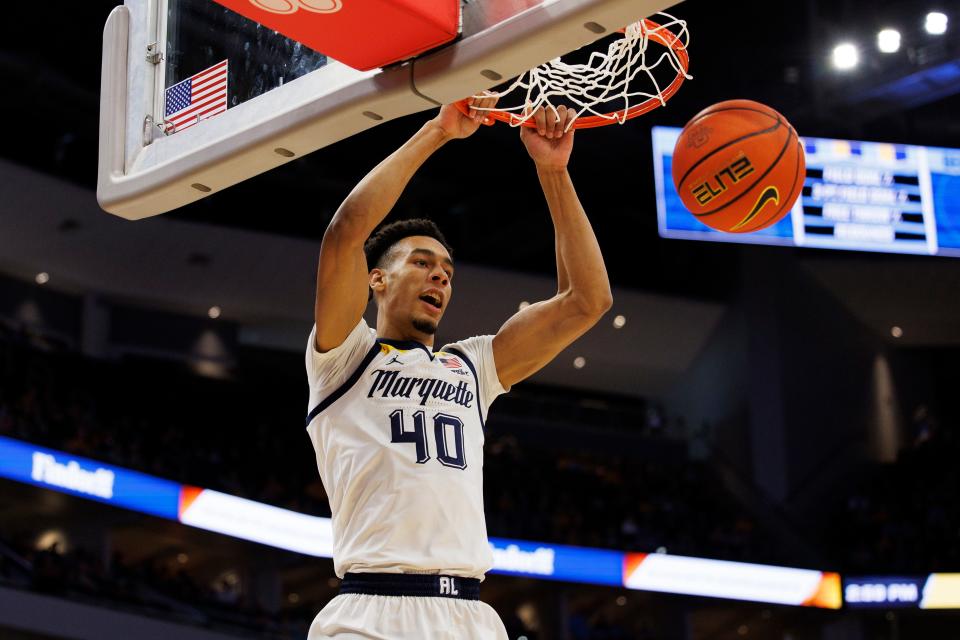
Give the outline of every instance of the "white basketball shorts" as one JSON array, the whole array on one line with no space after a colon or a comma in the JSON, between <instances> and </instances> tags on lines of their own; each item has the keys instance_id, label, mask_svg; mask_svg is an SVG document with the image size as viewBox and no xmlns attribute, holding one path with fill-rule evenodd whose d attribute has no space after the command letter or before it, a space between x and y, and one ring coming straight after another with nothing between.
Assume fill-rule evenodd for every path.
<instances>
[{"instance_id":1,"label":"white basketball shorts","mask_svg":"<svg viewBox=\"0 0 960 640\"><path fill-rule=\"evenodd\" d=\"M307 640L509 640L504 625L492 607L477 599L466 599L461 596L469 590L459 586L460 578L448 581L446 577L432 576L416 576L418 583L414 589L407 584L398 585L393 581L370 584L368 577L359 584L349 579L356 574L348 574L341 588L341 593L328 603L312 622ZM435 580L437 587L423 588L422 579ZM419 595L435 589L438 595ZM401 576L404 583L415 576ZM349 592L351 584L358 592ZM418 595L396 595L414 592Z\"/></svg>"}]
</instances>

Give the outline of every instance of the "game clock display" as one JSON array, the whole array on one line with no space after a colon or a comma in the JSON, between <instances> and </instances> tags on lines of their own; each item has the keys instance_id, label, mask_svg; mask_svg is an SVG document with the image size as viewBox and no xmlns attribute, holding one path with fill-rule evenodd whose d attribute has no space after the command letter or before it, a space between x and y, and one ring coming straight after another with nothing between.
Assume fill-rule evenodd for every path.
<instances>
[{"instance_id":1,"label":"game clock display","mask_svg":"<svg viewBox=\"0 0 960 640\"><path fill-rule=\"evenodd\" d=\"M716 231L702 224L684 207L671 179L673 149L681 130L673 127L654 127L652 131L659 233L663 238L670 238L880 252L960 257L960 150L895 144L802 137L807 167L803 192L788 216L771 227L750 234L733 234Z\"/></svg>"}]
</instances>

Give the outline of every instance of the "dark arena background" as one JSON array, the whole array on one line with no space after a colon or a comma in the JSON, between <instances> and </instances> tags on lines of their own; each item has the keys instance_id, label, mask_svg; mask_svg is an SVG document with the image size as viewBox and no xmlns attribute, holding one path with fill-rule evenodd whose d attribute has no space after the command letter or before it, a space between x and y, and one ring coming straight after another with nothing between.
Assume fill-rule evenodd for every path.
<instances>
[{"instance_id":1,"label":"dark arena background","mask_svg":"<svg viewBox=\"0 0 960 640\"><path fill-rule=\"evenodd\" d=\"M487 522L496 561L481 594L501 615L513 640L899 640L960 638L960 37L960 3L951 0L746 2L687 1L671 10L691 26L691 79L666 107L622 125L578 132L570 171L599 238L614 289L614 307L601 323L539 374L493 404L487 430L484 467ZM359 179L433 114L421 113L391 121L168 214L130 223L103 212L96 203L101 37L113 0L80 3L14 3L4 7L0 60L3 87L0 174L0 639L303 639L312 618L335 594L328 503L303 423L308 403L303 351L309 334L319 241L336 208ZM437 340L494 332L519 306L555 293L554 239L537 180L515 130L499 125L443 149L419 171L392 216L434 218L456 250L456 295ZM802 207L769 233L735 241L692 225L669 192L669 140L695 113L715 102L741 97L769 104L789 118L806 143L808 169ZM904 211L888 225L837 202L859 189L890 196ZM877 47L881 29L899 30L899 49L885 53ZM893 173L858 167L872 157L904 164Z\"/></svg>"}]
</instances>

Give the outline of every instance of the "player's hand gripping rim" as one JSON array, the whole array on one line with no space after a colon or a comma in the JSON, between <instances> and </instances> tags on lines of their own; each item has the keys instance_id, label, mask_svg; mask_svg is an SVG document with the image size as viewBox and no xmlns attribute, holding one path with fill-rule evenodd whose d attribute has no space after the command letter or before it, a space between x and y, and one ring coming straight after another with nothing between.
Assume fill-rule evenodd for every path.
<instances>
[{"instance_id":1,"label":"player's hand gripping rim","mask_svg":"<svg viewBox=\"0 0 960 640\"><path fill-rule=\"evenodd\" d=\"M437 118L438 124L450 138L465 138L475 133L481 124L493 125L494 120L487 111L496 105L498 97L485 92L485 97L477 97L473 96L452 104L443 106Z\"/></svg>"}]
</instances>

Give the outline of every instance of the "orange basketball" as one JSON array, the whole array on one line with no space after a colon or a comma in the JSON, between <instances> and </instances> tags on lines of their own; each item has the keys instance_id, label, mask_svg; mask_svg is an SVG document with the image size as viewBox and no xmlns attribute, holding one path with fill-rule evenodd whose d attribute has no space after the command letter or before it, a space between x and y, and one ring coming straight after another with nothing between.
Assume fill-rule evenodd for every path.
<instances>
[{"instance_id":1,"label":"orange basketball","mask_svg":"<svg viewBox=\"0 0 960 640\"><path fill-rule=\"evenodd\" d=\"M802 191L806 171L804 150L795 130L781 114L767 106L750 100L732 100L715 104L696 115L684 128L675 146L672 163L672 177L682 202L699 221L716 230L733 233L748 233L771 226L787 215Z\"/></svg>"}]
</instances>

